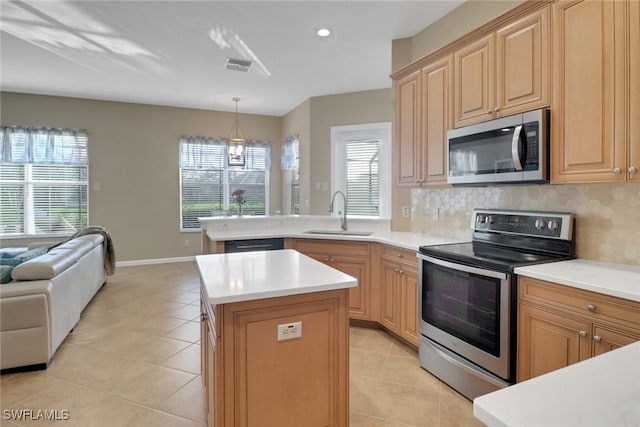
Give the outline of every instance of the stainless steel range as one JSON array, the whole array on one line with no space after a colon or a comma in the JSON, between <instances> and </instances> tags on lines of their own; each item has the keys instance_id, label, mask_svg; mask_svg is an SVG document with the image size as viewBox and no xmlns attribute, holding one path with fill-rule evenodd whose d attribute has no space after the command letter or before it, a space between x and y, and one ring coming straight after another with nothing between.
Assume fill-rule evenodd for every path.
<instances>
[{"instance_id":1,"label":"stainless steel range","mask_svg":"<svg viewBox=\"0 0 640 427\"><path fill-rule=\"evenodd\" d=\"M569 213L510 211L475 209L471 216L472 242L467 243L420 247L418 256L420 260L419 313L419 328L420 334L419 357L421 366L429 371L470 399L515 383L516 374L517 278L513 271L515 267L574 258L574 215Z\"/></svg>"}]
</instances>

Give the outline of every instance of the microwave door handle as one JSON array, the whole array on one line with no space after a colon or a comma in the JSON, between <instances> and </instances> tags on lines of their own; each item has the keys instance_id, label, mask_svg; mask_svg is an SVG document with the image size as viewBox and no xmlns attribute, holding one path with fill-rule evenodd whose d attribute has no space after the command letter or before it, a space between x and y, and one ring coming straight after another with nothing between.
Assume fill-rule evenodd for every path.
<instances>
[{"instance_id":1,"label":"microwave door handle","mask_svg":"<svg viewBox=\"0 0 640 427\"><path fill-rule=\"evenodd\" d=\"M523 169L521 161L520 148L520 143L521 133L523 129L523 125L519 125L515 127L514 133L512 139L512 145L511 149L512 153L512 158L514 165L516 171L522 171Z\"/></svg>"}]
</instances>

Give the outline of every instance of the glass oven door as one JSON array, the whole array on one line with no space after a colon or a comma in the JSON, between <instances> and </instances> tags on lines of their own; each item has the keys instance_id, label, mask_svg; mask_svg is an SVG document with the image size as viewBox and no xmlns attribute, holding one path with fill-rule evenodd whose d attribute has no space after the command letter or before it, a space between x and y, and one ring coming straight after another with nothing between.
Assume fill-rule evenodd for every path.
<instances>
[{"instance_id":1,"label":"glass oven door","mask_svg":"<svg viewBox=\"0 0 640 427\"><path fill-rule=\"evenodd\" d=\"M421 334L498 376L509 380L512 373L511 364L511 345L509 341L511 333L511 274L478 268L441 260L420 254L420 271L419 306L420 314L419 327Z\"/></svg>"}]
</instances>

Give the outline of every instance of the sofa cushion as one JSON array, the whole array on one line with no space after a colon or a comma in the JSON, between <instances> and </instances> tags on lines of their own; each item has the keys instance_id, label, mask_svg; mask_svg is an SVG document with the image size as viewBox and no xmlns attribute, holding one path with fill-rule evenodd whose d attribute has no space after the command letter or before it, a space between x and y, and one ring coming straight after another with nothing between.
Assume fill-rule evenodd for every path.
<instances>
[{"instance_id":1,"label":"sofa cushion","mask_svg":"<svg viewBox=\"0 0 640 427\"><path fill-rule=\"evenodd\" d=\"M9 247L7 248L0 248L0 258L12 258L25 252L28 250L26 247Z\"/></svg>"},{"instance_id":2,"label":"sofa cushion","mask_svg":"<svg viewBox=\"0 0 640 427\"><path fill-rule=\"evenodd\" d=\"M12 277L17 280L38 280L51 279L77 262L84 254L78 251L60 246L51 250L47 253L37 258L21 264L14 268L12 273Z\"/></svg>"},{"instance_id":3,"label":"sofa cushion","mask_svg":"<svg viewBox=\"0 0 640 427\"><path fill-rule=\"evenodd\" d=\"M96 246L92 240L83 239L83 236L73 239L53 248L52 250L64 249L71 250L78 253L79 257L87 253Z\"/></svg>"},{"instance_id":4,"label":"sofa cushion","mask_svg":"<svg viewBox=\"0 0 640 427\"><path fill-rule=\"evenodd\" d=\"M29 250L18 255L13 258L0 258L0 265L9 265L15 267L31 259L35 258L44 254L48 251L46 247L41 247L33 250Z\"/></svg>"},{"instance_id":5,"label":"sofa cushion","mask_svg":"<svg viewBox=\"0 0 640 427\"><path fill-rule=\"evenodd\" d=\"M0 284L2 284L9 283L12 279L11 273L14 267L13 266L5 265L0 265Z\"/></svg>"}]
</instances>

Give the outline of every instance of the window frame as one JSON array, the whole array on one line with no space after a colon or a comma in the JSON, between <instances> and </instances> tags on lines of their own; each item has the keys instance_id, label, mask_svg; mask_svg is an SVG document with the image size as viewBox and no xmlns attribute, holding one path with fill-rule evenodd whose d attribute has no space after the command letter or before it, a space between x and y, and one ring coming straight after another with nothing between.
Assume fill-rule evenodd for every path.
<instances>
[{"instance_id":1,"label":"window frame","mask_svg":"<svg viewBox=\"0 0 640 427\"><path fill-rule=\"evenodd\" d=\"M300 190L300 142L299 137L295 136L290 139L295 141L295 154L296 156L294 168L287 168L282 170L283 174L283 209L285 214L290 215L301 215ZM298 208L296 213L294 208L295 202L292 194L294 189L292 176L297 174L297 204Z\"/></svg>"},{"instance_id":2,"label":"window frame","mask_svg":"<svg viewBox=\"0 0 640 427\"><path fill-rule=\"evenodd\" d=\"M23 231L6 233L0 231L0 239L34 239L69 236L89 225L90 213L90 196L89 185L90 181L89 140L88 133L84 130L77 131L59 128L36 128L21 126L2 126L13 131L22 131L26 133L30 131L58 133L79 133L74 137L83 139L85 163L69 163L44 162L40 160L25 160L18 162L8 161L4 163L0 162L0 167L23 166L22 180L4 179L0 178L0 185L22 186L22 198L23 220L22 225ZM84 218L81 214L80 222L76 231L51 232L41 233L36 233L36 213L38 209L35 189L39 187L48 187L58 189L76 187L82 193L83 189L86 201ZM34 167L68 167L77 168L86 178L85 180L51 179L34 178ZM50 210L53 205L49 204Z\"/></svg>"},{"instance_id":3,"label":"window frame","mask_svg":"<svg viewBox=\"0 0 640 427\"><path fill-rule=\"evenodd\" d=\"M385 122L373 123L331 127L331 195L340 190L346 193L346 172L345 143L352 140L375 139L380 140L379 168L379 191L380 197L379 214L375 216L352 215L347 212L347 217L363 218L391 219L391 122ZM344 212L344 204L341 197L335 199L334 217L340 211Z\"/></svg>"}]
</instances>

